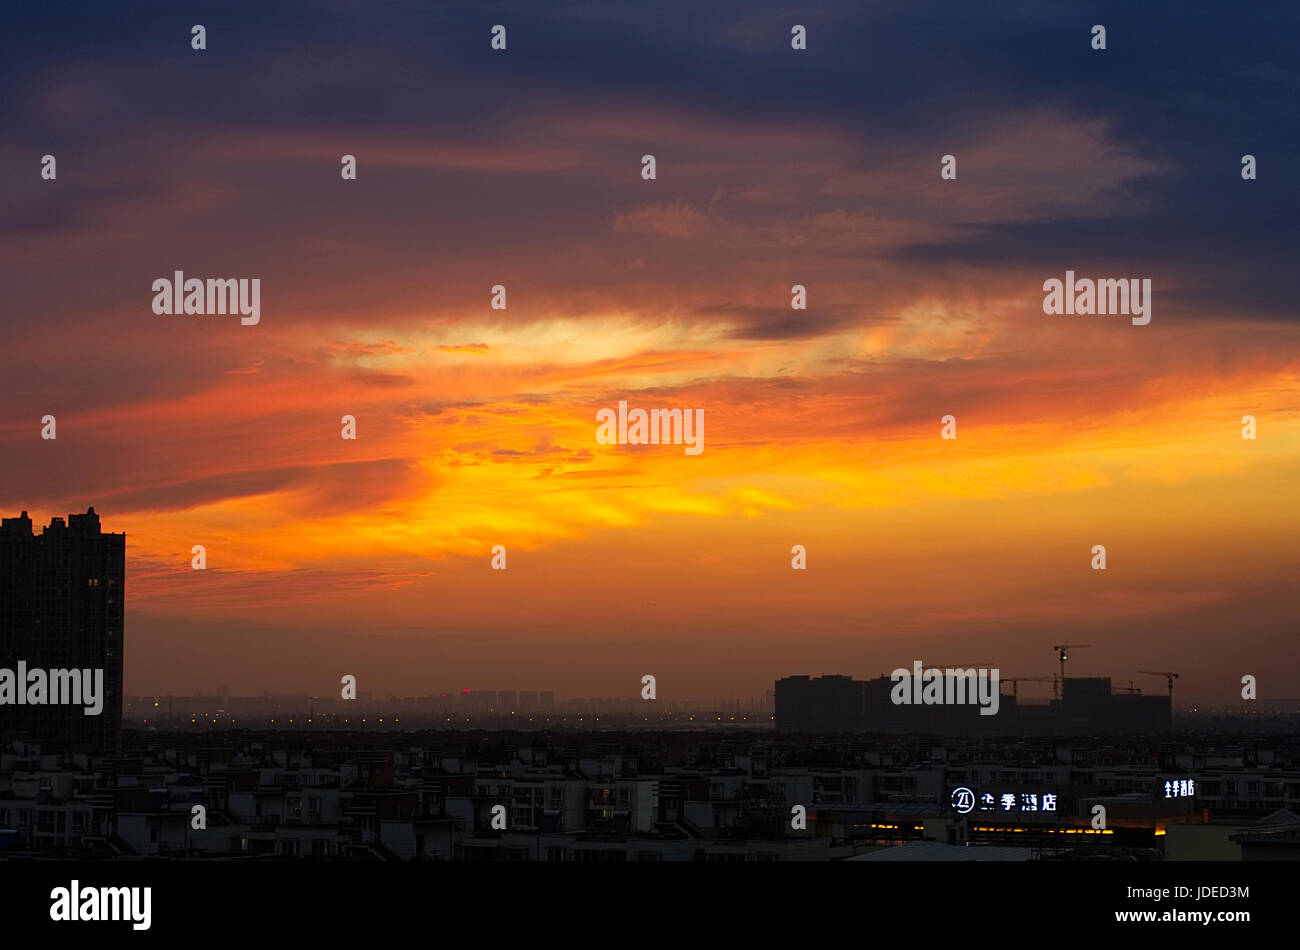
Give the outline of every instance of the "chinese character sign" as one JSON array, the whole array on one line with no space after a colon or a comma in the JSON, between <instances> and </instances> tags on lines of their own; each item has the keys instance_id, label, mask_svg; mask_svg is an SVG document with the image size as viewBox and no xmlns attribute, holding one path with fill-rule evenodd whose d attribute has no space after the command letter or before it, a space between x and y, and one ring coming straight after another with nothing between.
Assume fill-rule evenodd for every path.
<instances>
[{"instance_id":1,"label":"chinese character sign","mask_svg":"<svg viewBox=\"0 0 1300 950\"><path fill-rule=\"evenodd\" d=\"M967 787L961 786L953 789L950 795L950 807L959 814L965 815L977 809L981 812L1025 814L1047 812L1056 812L1058 796L1053 794L1003 792L995 794L990 792L978 793Z\"/></svg>"},{"instance_id":2,"label":"chinese character sign","mask_svg":"<svg viewBox=\"0 0 1300 950\"><path fill-rule=\"evenodd\" d=\"M1195 796L1195 781L1192 779L1176 779L1164 781L1164 798L1168 799L1183 798L1190 798Z\"/></svg>"}]
</instances>

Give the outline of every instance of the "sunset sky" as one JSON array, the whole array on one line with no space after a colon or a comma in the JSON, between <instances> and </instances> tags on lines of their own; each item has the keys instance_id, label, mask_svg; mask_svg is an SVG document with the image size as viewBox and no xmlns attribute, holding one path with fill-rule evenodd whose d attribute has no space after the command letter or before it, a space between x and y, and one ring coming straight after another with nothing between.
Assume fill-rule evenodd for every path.
<instances>
[{"instance_id":1,"label":"sunset sky","mask_svg":"<svg viewBox=\"0 0 1300 950\"><path fill-rule=\"evenodd\" d=\"M1132 11L1132 4L817 4L554 4L275 4L240 1L120 12L72 4L6 9L0 41L0 393L0 513L40 521L95 507L106 531L127 533L126 692L332 692L345 672L378 697L472 687L631 697L653 672L662 698L757 696L792 673L876 675L913 662L1001 667L1003 676L1055 673L1054 643L1089 643L1070 667L1163 693L1164 682L1136 670L1179 670L1182 699L1230 703L1250 672L1262 699L1299 696L1300 309L1296 304L1300 176L1298 10L1233 7L1231 15ZM1081 277L1150 278L1155 292L1150 326L1117 316L1045 316L1042 283L1071 269ZM241 327L238 316L155 316L151 283L178 270L190 277L261 278L261 324ZM705 449L597 444L595 413L624 399L631 407L703 409ZM956 155L958 180L940 180L941 155ZM791 310L791 284L807 286L808 310ZM492 284L507 286L508 310L490 309ZM794 23L807 25L808 50L789 48ZM357 156L358 180L341 180L341 155ZM1108 49L1090 49L1092 24L1107 26ZM207 50L190 49L192 24L207 26ZM1092 545L1106 545L1108 570L1090 569ZM1258 181L1240 178L1245 153L1258 157ZM57 156L57 181L40 180L44 154ZM488 48L496 23L508 27L506 51ZM641 155L657 157L657 180L641 180ZM790 569L794 544L807 547L808 571ZM207 547L208 570L190 570L194 544ZM490 570L495 544L508 548L508 570ZM957 440L939 438L943 415L957 417ZM40 439L44 414L57 416L57 440ZM357 417L357 440L340 438L342 415ZM1244 414L1257 417L1258 439L1241 438Z\"/></svg>"}]
</instances>

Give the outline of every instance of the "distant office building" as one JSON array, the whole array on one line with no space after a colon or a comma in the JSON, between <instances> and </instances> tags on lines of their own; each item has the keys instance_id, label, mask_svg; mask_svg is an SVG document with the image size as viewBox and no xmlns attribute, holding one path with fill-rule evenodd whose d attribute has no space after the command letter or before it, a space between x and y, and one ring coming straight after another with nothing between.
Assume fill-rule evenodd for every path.
<instances>
[{"instance_id":1,"label":"distant office building","mask_svg":"<svg viewBox=\"0 0 1300 950\"><path fill-rule=\"evenodd\" d=\"M0 668L16 670L22 660L28 670L103 670L102 713L87 717L84 705L0 705L0 734L24 734L78 751L120 752L122 710L125 535L101 533L99 517L92 506L85 514L53 519L38 537L25 510L19 517L0 520Z\"/></svg>"}]
</instances>

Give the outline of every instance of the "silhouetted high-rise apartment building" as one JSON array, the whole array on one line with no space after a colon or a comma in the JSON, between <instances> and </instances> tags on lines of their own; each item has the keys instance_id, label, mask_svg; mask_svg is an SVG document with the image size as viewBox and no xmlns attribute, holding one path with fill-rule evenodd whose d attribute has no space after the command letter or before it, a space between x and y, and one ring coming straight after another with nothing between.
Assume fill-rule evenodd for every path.
<instances>
[{"instance_id":1,"label":"silhouetted high-rise apartment building","mask_svg":"<svg viewBox=\"0 0 1300 950\"><path fill-rule=\"evenodd\" d=\"M793 676L778 680L775 685L775 707L778 731L786 732L815 733L848 733L865 731L868 727L865 716L864 684L848 676L825 675L815 679L805 676Z\"/></svg>"},{"instance_id":2,"label":"silhouetted high-rise apartment building","mask_svg":"<svg viewBox=\"0 0 1300 950\"><path fill-rule=\"evenodd\" d=\"M54 519L36 536L26 510L19 517L0 520L0 667L16 671L21 660L28 670L103 670L102 709L99 715L86 716L84 704L0 705L0 734L24 734L74 750L120 752L122 707L125 552L125 534L101 533L99 517L92 506L85 514Z\"/></svg>"}]
</instances>

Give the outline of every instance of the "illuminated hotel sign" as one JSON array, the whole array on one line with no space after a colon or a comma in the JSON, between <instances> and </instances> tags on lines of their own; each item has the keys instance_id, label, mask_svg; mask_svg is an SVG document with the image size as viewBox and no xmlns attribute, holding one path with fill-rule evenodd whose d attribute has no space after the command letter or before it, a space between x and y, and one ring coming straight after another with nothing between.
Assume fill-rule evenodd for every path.
<instances>
[{"instance_id":1,"label":"illuminated hotel sign","mask_svg":"<svg viewBox=\"0 0 1300 950\"><path fill-rule=\"evenodd\" d=\"M956 787L950 795L950 807L959 814L965 815L977 810L982 813L1021 814L1044 812L1053 813L1057 812L1057 794L1017 793L1008 792L997 794L987 792L979 794L967 787Z\"/></svg>"},{"instance_id":2,"label":"illuminated hotel sign","mask_svg":"<svg viewBox=\"0 0 1300 950\"><path fill-rule=\"evenodd\" d=\"M1193 779L1173 779L1164 782L1164 798L1169 799L1195 797L1195 783Z\"/></svg>"}]
</instances>

